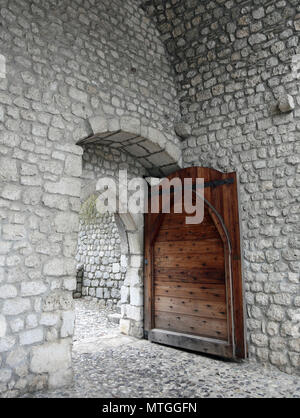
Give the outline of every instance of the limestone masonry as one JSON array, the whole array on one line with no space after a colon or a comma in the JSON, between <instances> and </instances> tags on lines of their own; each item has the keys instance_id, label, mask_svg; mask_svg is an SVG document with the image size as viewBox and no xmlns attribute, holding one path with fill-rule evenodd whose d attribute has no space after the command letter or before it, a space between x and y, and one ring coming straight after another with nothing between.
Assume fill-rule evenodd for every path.
<instances>
[{"instance_id":1,"label":"limestone masonry","mask_svg":"<svg viewBox=\"0 0 300 418\"><path fill-rule=\"evenodd\" d=\"M273 364L285 372L300 374L300 248L299 244L300 128L300 7L298 1L200 1L194 0L161 2L154 1L144 1L145 9L156 23L176 71L176 78L183 122L191 126L191 134L182 144L184 165L208 166L225 172L238 171L240 180L240 215L242 222L244 261L244 272L247 310L248 344L250 358ZM277 105L288 95L293 99L296 107L287 113L282 113Z\"/></svg>"},{"instance_id":2,"label":"limestone masonry","mask_svg":"<svg viewBox=\"0 0 300 418\"><path fill-rule=\"evenodd\" d=\"M114 215L107 213L100 215L95 208L95 198L97 194L95 188L96 181L103 176L110 176L117 178L120 170L127 170L128 179L135 177L141 177L147 174L147 170L128 154L104 146L100 147L91 146L86 148L83 157L83 171L82 176L83 180L82 193L83 199L79 225L78 244L76 258L78 271L77 276L77 288L74 293L74 297L89 296L102 300L105 306L120 310L122 302L127 302L127 292L124 283L127 269L128 253L128 242L122 221L115 219Z\"/></svg>"},{"instance_id":3,"label":"limestone masonry","mask_svg":"<svg viewBox=\"0 0 300 418\"><path fill-rule=\"evenodd\" d=\"M300 141L300 6L298 0L142 0L1 0L0 9L0 360L0 396L16 396L27 392L67 385L72 379L71 347L75 316L73 294L77 288L76 266L82 264L81 294L101 299L121 309L121 332L137 337L143 337L143 217L126 214L85 219L78 216L84 204L95 192L95 183L100 175L115 177L119 169L127 169L130 176L162 176L182 167L195 165L211 167L224 172L237 171L240 179L240 213L242 228L248 348L250 360L274 366L289 374L300 374L300 252L299 237Z\"/></svg>"}]
</instances>

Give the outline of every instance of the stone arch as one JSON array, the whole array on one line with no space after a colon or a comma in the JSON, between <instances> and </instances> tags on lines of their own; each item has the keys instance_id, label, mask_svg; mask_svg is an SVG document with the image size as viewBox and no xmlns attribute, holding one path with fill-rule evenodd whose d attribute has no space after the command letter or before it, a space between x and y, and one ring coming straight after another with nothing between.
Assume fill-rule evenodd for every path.
<instances>
[{"instance_id":1,"label":"stone arch","mask_svg":"<svg viewBox=\"0 0 300 418\"><path fill-rule=\"evenodd\" d=\"M101 116L94 116L87 119L83 123L74 134L75 143L80 146L93 144L109 146L120 150L129 154L138 160L148 171L150 175L161 177L169 174L181 167L181 158L182 152L177 138L152 127L149 120L145 125L140 119L130 116L126 116L119 118L108 118Z\"/></svg>"},{"instance_id":2,"label":"stone arch","mask_svg":"<svg viewBox=\"0 0 300 418\"><path fill-rule=\"evenodd\" d=\"M163 177L179 169L181 165L181 150L176 139L172 140L168 135L150 126L150 121L145 125L136 117L106 118L102 116L93 116L85 121L78 131L74 134L78 146L102 145L117 149L134 157L146 169L150 176ZM121 289L121 312L120 329L122 333L141 338L143 334L143 312L144 308L143 287L143 262L144 250L143 245L144 219L142 214L134 214L129 213L116 213L115 218L123 244L123 250L127 256L127 270L124 283ZM96 182L92 181L85 186L84 195L85 199L96 190Z\"/></svg>"}]
</instances>

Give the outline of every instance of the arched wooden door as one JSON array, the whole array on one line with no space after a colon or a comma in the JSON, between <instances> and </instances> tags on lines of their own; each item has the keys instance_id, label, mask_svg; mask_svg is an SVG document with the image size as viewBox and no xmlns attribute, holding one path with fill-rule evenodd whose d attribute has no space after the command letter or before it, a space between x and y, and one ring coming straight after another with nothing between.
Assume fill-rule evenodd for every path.
<instances>
[{"instance_id":1,"label":"arched wooden door","mask_svg":"<svg viewBox=\"0 0 300 418\"><path fill-rule=\"evenodd\" d=\"M196 183L196 178L204 178L204 218L200 224L186 224L186 216L192 216L185 213L182 204L182 213L175 213L173 205L169 213L163 213L161 196L159 206L159 213L151 213L149 204L149 213L145 215L145 331L151 341L182 348L218 355L229 358L246 358L246 353L242 280L239 218L237 186L237 178L235 173L222 173L212 169L199 167L192 167L174 173L167 178L179 177L183 184L184 178L192 178L193 187Z\"/></svg>"}]
</instances>

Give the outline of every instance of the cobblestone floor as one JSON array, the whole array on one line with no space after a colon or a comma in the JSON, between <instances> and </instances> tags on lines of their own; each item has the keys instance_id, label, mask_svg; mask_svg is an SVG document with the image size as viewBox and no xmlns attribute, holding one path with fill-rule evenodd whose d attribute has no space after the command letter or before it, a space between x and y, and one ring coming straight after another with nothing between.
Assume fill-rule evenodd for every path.
<instances>
[{"instance_id":1,"label":"cobblestone floor","mask_svg":"<svg viewBox=\"0 0 300 418\"><path fill-rule=\"evenodd\" d=\"M240 363L232 363L150 343L145 340L138 340L118 334L118 325L108 322L106 310L100 311L92 301L76 300L76 327L74 339L73 358L75 377L73 386L66 389L38 393L29 397L111 397L115 398L126 397L202 397L300 397L300 378L282 373L275 370L266 369L260 365L248 362Z\"/></svg>"}]
</instances>

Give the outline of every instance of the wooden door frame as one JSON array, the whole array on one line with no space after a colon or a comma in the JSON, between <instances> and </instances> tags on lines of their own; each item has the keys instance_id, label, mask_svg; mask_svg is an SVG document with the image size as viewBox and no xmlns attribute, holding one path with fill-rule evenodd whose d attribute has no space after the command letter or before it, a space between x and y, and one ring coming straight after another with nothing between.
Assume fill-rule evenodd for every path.
<instances>
[{"instance_id":1,"label":"wooden door frame","mask_svg":"<svg viewBox=\"0 0 300 418\"><path fill-rule=\"evenodd\" d=\"M145 213L144 242L145 255L144 272L145 281L144 292L144 322L145 336L151 339L155 334L155 340L163 344L179 346L197 351L208 352L225 357L236 358L245 358L247 355L245 317L245 303L242 270L241 243L241 232L239 214L238 178L237 173L222 173L216 170L199 167L194 167L180 170L167 177L170 178L177 177L196 177L197 169L209 171L208 187L214 187L214 183L224 184L229 183L231 184L230 190L223 190L224 197L230 191L230 196L235 205L231 205L230 210L223 208L223 217L217 210L205 197L204 200L207 205L220 223L218 231L226 235L226 247L228 252L227 261L226 288L228 292L228 279L230 282L230 292L227 293L226 304L229 309L228 324L231 328L229 336L230 341L213 340L212 338L196 337L191 338L188 334L179 336L174 332L153 329L154 317L153 297L154 292L153 273L152 269L153 263L153 241L158 231L163 218L160 214L155 214L154 219L154 225L149 222L149 215ZM224 241L224 235L222 239Z\"/></svg>"}]
</instances>

